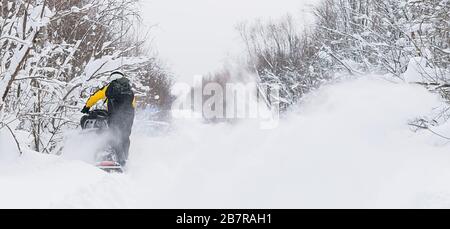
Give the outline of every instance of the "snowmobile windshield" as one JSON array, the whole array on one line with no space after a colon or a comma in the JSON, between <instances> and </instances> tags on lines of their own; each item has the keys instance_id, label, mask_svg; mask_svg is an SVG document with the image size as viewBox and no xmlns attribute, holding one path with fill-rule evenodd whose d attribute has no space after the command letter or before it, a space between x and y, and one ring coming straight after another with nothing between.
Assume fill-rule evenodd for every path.
<instances>
[{"instance_id":1,"label":"snowmobile windshield","mask_svg":"<svg viewBox=\"0 0 450 229\"><path fill-rule=\"evenodd\" d=\"M93 110L87 115L82 117L81 121L81 125L82 129L107 129L108 127L108 120L109 116L107 111L105 110Z\"/></svg>"}]
</instances>

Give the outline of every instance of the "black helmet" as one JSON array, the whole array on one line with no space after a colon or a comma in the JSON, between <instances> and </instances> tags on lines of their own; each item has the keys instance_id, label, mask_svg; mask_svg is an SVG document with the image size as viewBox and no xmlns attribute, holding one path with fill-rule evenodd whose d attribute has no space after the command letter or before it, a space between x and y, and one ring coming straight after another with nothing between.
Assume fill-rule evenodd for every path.
<instances>
[{"instance_id":1,"label":"black helmet","mask_svg":"<svg viewBox=\"0 0 450 229\"><path fill-rule=\"evenodd\" d=\"M113 80L125 77L125 74L120 71L115 71L110 74L110 78Z\"/></svg>"}]
</instances>

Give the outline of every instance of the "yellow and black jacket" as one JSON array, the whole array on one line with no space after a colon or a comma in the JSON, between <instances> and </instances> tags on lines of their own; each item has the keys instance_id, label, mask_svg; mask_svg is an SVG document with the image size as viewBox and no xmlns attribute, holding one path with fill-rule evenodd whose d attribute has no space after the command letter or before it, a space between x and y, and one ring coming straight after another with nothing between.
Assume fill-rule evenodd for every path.
<instances>
[{"instance_id":1,"label":"yellow and black jacket","mask_svg":"<svg viewBox=\"0 0 450 229\"><path fill-rule=\"evenodd\" d=\"M86 107L90 109L91 108L101 100L104 100L106 103L108 98L107 99L106 93L109 86L109 83L108 85L100 89L92 95L90 97L87 101L86 103ZM135 108L136 108L136 100L135 96L132 103L132 107Z\"/></svg>"}]
</instances>

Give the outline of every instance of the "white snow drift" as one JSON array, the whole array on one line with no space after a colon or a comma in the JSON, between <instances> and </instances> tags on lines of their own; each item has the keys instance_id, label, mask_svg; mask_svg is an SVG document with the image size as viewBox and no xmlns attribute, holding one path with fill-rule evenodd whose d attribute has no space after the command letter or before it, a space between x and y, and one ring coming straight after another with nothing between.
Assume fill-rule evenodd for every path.
<instances>
[{"instance_id":1,"label":"white snow drift","mask_svg":"<svg viewBox=\"0 0 450 229\"><path fill-rule=\"evenodd\" d=\"M281 122L279 128L272 130L259 130L257 124L248 122L233 126L223 124L208 125L180 120L176 122L177 129L163 137L151 137L135 132L132 139L131 156L127 175L112 175L104 173L84 162L28 152L21 158L9 163L0 163L0 207L52 208L281 208L409 208L450 207L450 149L443 140L427 132L413 133L408 125L410 120L427 115L442 104L438 96L430 93L422 87L405 84L394 84L378 79L363 78L326 86L311 95L300 105L297 111ZM450 134L443 125L439 130L443 134ZM3 142L0 148L1 155L11 149L3 149ZM84 142L79 142L80 150Z\"/></svg>"}]
</instances>

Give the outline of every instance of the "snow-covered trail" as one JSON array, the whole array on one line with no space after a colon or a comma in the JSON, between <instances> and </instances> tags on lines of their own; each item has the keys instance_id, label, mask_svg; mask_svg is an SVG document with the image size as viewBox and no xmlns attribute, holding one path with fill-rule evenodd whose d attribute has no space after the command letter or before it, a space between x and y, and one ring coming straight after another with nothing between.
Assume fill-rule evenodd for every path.
<instances>
[{"instance_id":1,"label":"snow-covered trail","mask_svg":"<svg viewBox=\"0 0 450 229\"><path fill-rule=\"evenodd\" d=\"M127 174L119 175L107 174L83 162L27 152L24 157L0 162L0 208L31 208L358 208L411 208L450 207L450 147L441 139L427 132L413 133L407 125L408 121L427 114L443 104L439 98L419 86L389 83L385 81L365 78L327 86L309 96L298 112L293 113L274 130L259 130L257 123L245 122L233 127L225 124L207 125L179 120L175 124L177 129L165 136L151 137L135 132L132 139L131 155ZM450 135L449 125L444 125L435 130L441 133Z\"/></svg>"}]
</instances>

